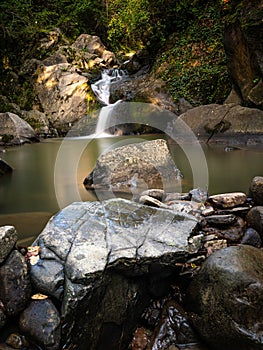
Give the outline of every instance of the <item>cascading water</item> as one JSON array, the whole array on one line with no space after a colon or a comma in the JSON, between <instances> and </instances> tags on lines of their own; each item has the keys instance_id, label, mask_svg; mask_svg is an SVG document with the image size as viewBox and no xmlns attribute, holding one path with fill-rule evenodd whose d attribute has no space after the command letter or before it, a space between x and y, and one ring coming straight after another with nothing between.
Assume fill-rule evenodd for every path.
<instances>
[{"instance_id":1,"label":"cascading water","mask_svg":"<svg viewBox=\"0 0 263 350\"><path fill-rule=\"evenodd\" d=\"M125 71L118 69L108 69L103 71L101 75L101 79L95 83L91 84L91 88L98 99L101 103L105 104L105 106L101 108L97 123L96 128L95 134L99 137L104 136L110 136L104 131L107 130L107 122L113 110L115 105L122 101L119 100L113 104L110 104L110 86L115 83L128 77Z\"/></svg>"}]
</instances>

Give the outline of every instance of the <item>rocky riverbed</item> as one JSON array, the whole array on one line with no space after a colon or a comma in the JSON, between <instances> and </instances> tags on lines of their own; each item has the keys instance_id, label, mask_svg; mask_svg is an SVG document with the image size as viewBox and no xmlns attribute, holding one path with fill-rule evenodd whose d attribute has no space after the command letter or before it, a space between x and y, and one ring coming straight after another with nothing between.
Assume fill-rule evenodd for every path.
<instances>
[{"instance_id":1,"label":"rocky riverbed","mask_svg":"<svg viewBox=\"0 0 263 350\"><path fill-rule=\"evenodd\" d=\"M0 228L0 278L1 282L0 301L1 350L12 349L141 349L163 350L180 349L233 349L233 344L243 350L263 349L261 329L263 322L262 316L263 260L262 246L263 232L263 178L258 176L253 179L246 194L239 192L210 196L200 189L195 189L184 195L165 192L161 190L149 190L143 193L134 202L118 198L97 202L87 202L73 203L53 217L31 247L18 247L15 227L5 226Z\"/></svg>"}]
</instances>

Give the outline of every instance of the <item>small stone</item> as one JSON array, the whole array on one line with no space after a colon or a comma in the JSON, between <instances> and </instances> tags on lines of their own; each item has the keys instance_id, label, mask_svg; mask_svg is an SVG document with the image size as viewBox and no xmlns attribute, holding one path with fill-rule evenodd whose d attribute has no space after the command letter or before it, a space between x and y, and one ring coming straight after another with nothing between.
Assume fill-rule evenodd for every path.
<instances>
[{"instance_id":1,"label":"small stone","mask_svg":"<svg viewBox=\"0 0 263 350\"><path fill-rule=\"evenodd\" d=\"M197 189L192 189L189 193L191 200L200 203L204 203L206 202L208 197L208 193L205 191L199 188L195 188Z\"/></svg>"},{"instance_id":2,"label":"small stone","mask_svg":"<svg viewBox=\"0 0 263 350\"><path fill-rule=\"evenodd\" d=\"M262 244L261 238L259 234L256 230L252 228L248 228L245 233L245 234L242 239L240 243L243 244L249 245L253 246L257 248L260 248Z\"/></svg>"},{"instance_id":3,"label":"small stone","mask_svg":"<svg viewBox=\"0 0 263 350\"><path fill-rule=\"evenodd\" d=\"M245 223L243 219L239 217L238 217L235 224L226 229L219 229L218 232L218 236L225 239L229 242L234 243L236 243L240 241L244 233Z\"/></svg>"},{"instance_id":4,"label":"small stone","mask_svg":"<svg viewBox=\"0 0 263 350\"><path fill-rule=\"evenodd\" d=\"M245 203L247 197L245 196L247 195L241 192L234 192L232 193L227 193L210 196L209 199L212 203L214 205L219 208L232 208Z\"/></svg>"},{"instance_id":5,"label":"small stone","mask_svg":"<svg viewBox=\"0 0 263 350\"><path fill-rule=\"evenodd\" d=\"M211 255L214 252L223 248L226 248L227 246L227 240L223 239L216 239L218 240L213 240L205 242L204 245L204 246L207 250L207 256Z\"/></svg>"},{"instance_id":6,"label":"small stone","mask_svg":"<svg viewBox=\"0 0 263 350\"><path fill-rule=\"evenodd\" d=\"M239 216L244 216L248 213L251 208L251 206L245 206L241 207L237 207L228 209L217 210L217 213L220 215L231 214Z\"/></svg>"},{"instance_id":7,"label":"small stone","mask_svg":"<svg viewBox=\"0 0 263 350\"><path fill-rule=\"evenodd\" d=\"M21 349L25 346L27 346L29 345L24 336L21 335L16 333L11 333L6 340L6 344L11 346L12 348L17 349Z\"/></svg>"},{"instance_id":8,"label":"small stone","mask_svg":"<svg viewBox=\"0 0 263 350\"><path fill-rule=\"evenodd\" d=\"M206 219L207 224L214 226L213 225L217 226L228 225L234 224L237 220L237 217L233 215L230 214L226 215L212 215L206 218Z\"/></svg>"},{"instance_id":9,"label":"small stone","mask_svg":"<svg viewBox=\"0 0 263 350\"><path fill-rule=\"evenodd\" d=\"M254 228L260 235L262 240L263 236L263 206L255 206L257 207L253 207L248 213L246 217L247 222L249 227L250 227Z\"/></svg>"},{"instance_id":10,"label":"small stone","mask_svg":"<svg viewBox=\"0 0 263 350\"><path fill-rule=\"evenodd\" d=\"M214 208L211 206L207 207L206 208L202 210L201 214L204 216L212 215L214 212Z\"/></svg>"},{"instance_id":11,"label":"small stone","mask_svg":"<svg viewBox=\"0 0 263 350\"><path fill-rule=\"evenodd\" d=\"M263 205L263 177L261 176L255 176L251 182L249 190L249 194L253 199L256 205Z\"/></svg>"},{"instance_id":12,"label":"small stone","mask_svg":"<svg viewBox=\"0 0 263 350\"><path fill-rule=\"evenodd\" d=\"M18 239L16 230L15 229L13 226L3 226L1 227L0 228L0 263L2 263L7 257L9 253L10 253Z\"/></svg>"},{"instance_id":13,"label":"small stone","mask_svg":"<svg viewBox=\"0 0 263 350\"><path fill-rule=\"evenodd\" d=\"M203 234L199 234L199 235L194 236L190 238L188 242L189 242L189 251L190 253L194 253L198 251L201 247L202 242L203 238Z\"/></svg>"},{"instance_id":14,"label":"small stone","mask_svg":"<svg viewBox=\"0 0 263 350\"><path fill-rule=\"evenodd\" d=\"M144 191L143 191L140 196L146 196L144 195L152 197L162 202L165 197L165 191L162 189L149 189Z\"/></svg>"},{"instance_id":15,"label":"small stone","mask_svg":"<svg viewBox=\"0 0 263 350\"><path fill-rule=\"evenodd\" d=\"M167 206L157 199L152 197L148 195L144 195L139 198L139 203L142 204L155 207L163 208L167 208Z\"/></svg>"}]
</instances>

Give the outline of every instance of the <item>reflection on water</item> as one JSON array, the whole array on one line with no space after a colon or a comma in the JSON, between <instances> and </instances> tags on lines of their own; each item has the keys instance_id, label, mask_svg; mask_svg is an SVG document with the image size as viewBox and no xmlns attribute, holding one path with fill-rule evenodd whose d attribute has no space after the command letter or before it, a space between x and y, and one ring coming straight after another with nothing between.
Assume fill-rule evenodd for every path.
<instances>
[{"instance_id":1,"label":"reflection on water","mask_svg":"<svg viewBox=\"0 0 263 350\"><path fill-rule=\"evenodd\" d=\"M49 217L62 207L73 201L82 200L95 200L94 193L87 192L82 184L84 179L94 167L97 158L101 153L129 142L133 143L155 138L157 136L139 137L110 137L106 139L72 139L63 144L63 154L60 147L62 140L48 140L41 143L11 148L1 155L14 169L13 175L0 177L0 225L11 224L15 225L24 244L32 242L34 237L42 230ZM203 149L207 163L209 178L205 185L211 194L234 191L242 191L247 192L250 181L255 175L263 175L263 149L257 148L240 149L229 151L223 146L212 146L204 145ZM182 189L184 193L193 188L193 168L202 177L204 169L199 168L199 164L205 165L199 161L200 151L195 146L191 146L191 161L180 147L174 143L169 143L172 154L176 164L183 174Z\"/></svg>"}]
</instances>

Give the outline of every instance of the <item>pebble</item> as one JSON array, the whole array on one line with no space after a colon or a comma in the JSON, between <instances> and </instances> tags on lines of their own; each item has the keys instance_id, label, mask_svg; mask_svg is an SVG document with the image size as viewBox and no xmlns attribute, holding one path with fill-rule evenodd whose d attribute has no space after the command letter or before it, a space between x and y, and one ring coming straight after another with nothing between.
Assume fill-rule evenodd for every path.
<instances>
[{"instance_id":1,"label":"pebble","mask_svg":"<svg viewBox=\"0 0 263 350\"><path fill-rule=\"evenodd\" d=\"M220 226L225 225L229 225L233 224L237 221L237 217L235 215L229 214L225 214L227 215L212 215L207 217L206 220L207 224L212 225Z\"/></svg>"},{"instance_id":2,"label":"pebble","mask_svg":"<svg viewBox=\"0 0 263 350\"><path fill-rule=\"evenodd\" d=\"M211 201L213 205L219 208L231 208L242 205L243 204L246 202L246 198L247 198L246 194L242 192L234 192L230 193L227 193L214 195L209 197L209 201Z\"/></svg>"}]
</instances>

